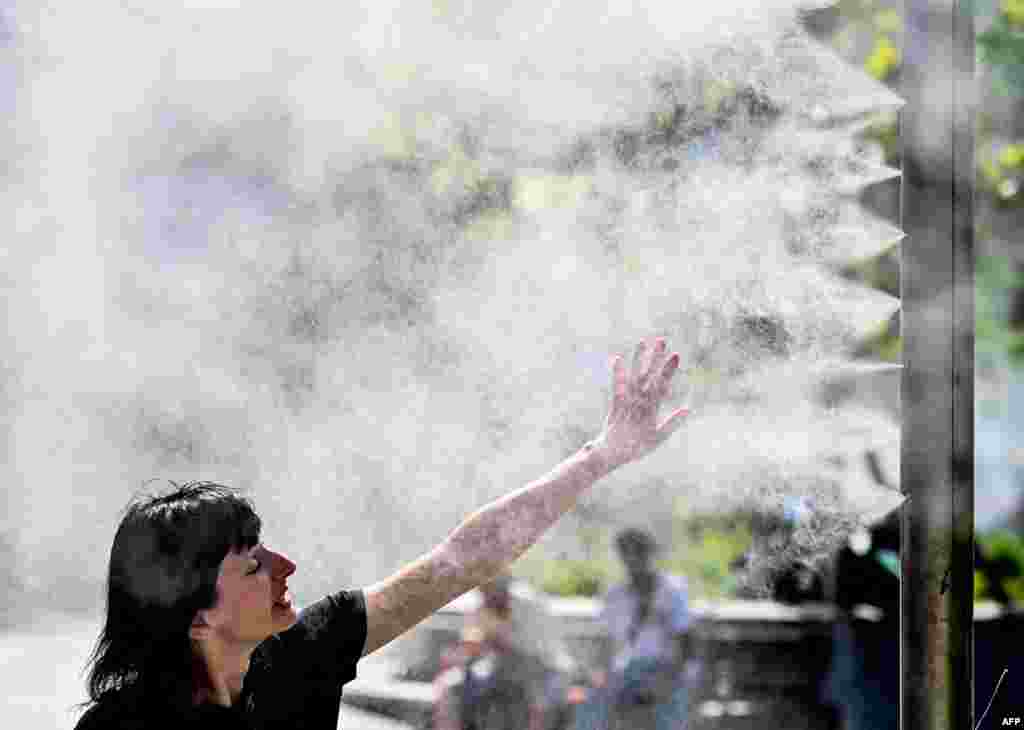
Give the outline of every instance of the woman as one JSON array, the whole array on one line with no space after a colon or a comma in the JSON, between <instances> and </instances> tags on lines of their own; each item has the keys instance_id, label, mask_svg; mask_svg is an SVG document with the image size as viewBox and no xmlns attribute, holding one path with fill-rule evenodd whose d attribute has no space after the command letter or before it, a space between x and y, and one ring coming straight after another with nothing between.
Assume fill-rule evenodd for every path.
<instances>
[{"instance_id":1,"label":"woman","mask_svg":"<svg viewBox=\"0 0 1024 730\"><path fill-rule=\"evenodd\" d=\"M322 726L336 727L341 685L352 678L366 638L366 611L363 593L343 591L308 607L299 619L285 583L297 567L283 555L259 543L260 521L251 503L224 486L197 482L184 485L167 494L138 499L129 506L115 536L109 566L106 622L90 663L88 710L77 728L173 727L185 722L222 728L290 725L301 717L304 725L322 718Z\"/></svg>"},{"instance_id":2,"label":"woman","mask_svg":"<svg viewBox=\"0 0 1024 730\"><path fill-rule=\"evenodd\" d=\"M599 478L655 449L681 424L688 411L680 408L660 423L656 414L679 364L679 354L668 355L663 338L652 347L640 342L628 374L620 356L613 359L614 389L611 407L600 435L547 474L473 513L435 548L385 580L361 590L337 592L313 604L298 615L291 604L286 582L297 566L259 542L260 522L251 504L227 488L209 483L190 483L165 495L142 498L129 506L115 537L110 559L106 622L91 662L88 709L77 730L146 727L233 728L336 728L342 685L353 678L359 657L372 653L470 589L490 581L538 540Z\"/></svg>"}]
</instances>

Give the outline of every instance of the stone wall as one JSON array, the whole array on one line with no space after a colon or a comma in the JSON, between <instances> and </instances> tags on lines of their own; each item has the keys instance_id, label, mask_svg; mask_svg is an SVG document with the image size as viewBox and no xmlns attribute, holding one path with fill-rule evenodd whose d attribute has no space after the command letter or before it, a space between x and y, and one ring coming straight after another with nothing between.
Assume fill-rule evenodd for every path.
<instances>
[{"instance_id":1,"label":"stone wall","mask_svg":"<svg viewBox=\"0 0 1024 730\"><path fill-rule=\"evenodd\" d=\"M700 667L692 698L691 730L736 730L771 727L789 730L834 730L840 723L836 712L823 701L822 688L831 662L834 607L823 603L786 606L765 600L693 604L695 649ZM416 727L429 728L430 680L435 676L443 650L457 640L465 617L479 599L471 593L448 605L397 642L360 664L360 678L345 687L345 702L398 718ZM513 619L522 624L551 662L571 677L594 665L605 631L599 619L600 601L543 597L521 586L513 592ZM1013 661L1011 645L1002 638L1024 629L1024 613L1003 613L989 606L976 610L975 630L980 702L986 702L991 691L989 679ZM898 635L879 626L878 641L899 641ZM876 618L866 611L855 620L870 623Z\"/></svg>"}]
</instances>

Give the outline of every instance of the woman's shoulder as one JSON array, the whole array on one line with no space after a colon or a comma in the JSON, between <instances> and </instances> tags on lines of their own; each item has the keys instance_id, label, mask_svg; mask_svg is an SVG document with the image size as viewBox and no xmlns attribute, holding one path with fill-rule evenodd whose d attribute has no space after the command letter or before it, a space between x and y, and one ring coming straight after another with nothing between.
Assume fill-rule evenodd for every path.
<instances>
[{"instance_id":1,"label":"woman's shoulder","mask_svg":"<svg viewBox=\"0 0 1024 730\"><path fill-rule=\"evenodd\" d=\"M163 709L157 710L148 703L142 702L131 692L123 690L111 690L86 709L75 726L75 730L158 730L180 725L177 719L181 716Z\"/></svg>"},{"instance_id":2,"label":"woman's shoulder","mask_svg":"<svg viewBox=\"0 0 1024 730\"><path fill-rule=\"evenodd\" d=\"M89 706L80 718L75 726L75 730L112 730L116 728L132 728L140 724L138 708L131 703L126 693L118 691L109 691L98 701Z\"/></svg>"}]
</instances>

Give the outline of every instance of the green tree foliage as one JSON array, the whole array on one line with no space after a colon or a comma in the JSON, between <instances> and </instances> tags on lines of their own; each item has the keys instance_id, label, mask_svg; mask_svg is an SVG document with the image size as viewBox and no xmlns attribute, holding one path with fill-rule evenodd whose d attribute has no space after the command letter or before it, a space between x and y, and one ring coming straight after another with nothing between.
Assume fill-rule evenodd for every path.
<instances>
[{"instance_id":1,"label":"green tree foliage","mask_svg":"<svg viewBox=\"0 0 1024 730\"><path fill-rule=\"evenodd\" d=\"M993 530L978 535L978 544L984 557L995 569L988 575L979 570L975 570L974 589L975 600L993 600L996 596L991 583L991 574L998 576L1003 590L1014 603L1024 603L1024 537L1009 530Z\"/></svg>"},{"instance_id":2,"label":"green tree foliage","mask_svg":"<svg viewBox=\"0 0 1024 730\"><path fill-rule=\"evenodd\" d=\"M979 60L992 68L995 87L1000 94L1008 96L1024 96L1024 2L1020 0L1003 0L990 28L983 33L979 34L976 40Z\"/></svg>"},{"instance_id":3,"label":"green tree foliage","mask_svg":"<svg viewBox=\"0 0 1024 730\"><path fill-rule=\"evenodd\" d=\"M667 572L686 576L691 597L712 600L730 597L735 582L728 566L751 547L752 533L749 514L697 514L675 518L672 543L656 562L658 568ZM612 585L624 579L624 572L612 549L613 533L609 531L589 536L588 559L549 558L534 552L518 562L513 571L516 575L528 580L547 594L566 597L599 597Z\"/></svg>"},{"instance_id":4,"label":"green tree foliage","mask_svg":"<svg viewBox=\"0 0 1024 730\"><path fill-rule=\"evenodd\" d=\"M976 257L976 356L981 367L997 367L1004 353L1008 355L1011 364L1016 367L1024 367L1024 330L1010 326L1008 320L1008 306L1013 292L1024 289L1024 273L1016 269L1008 256L984 255Z\"/></svg>"},{"instance_id":5,"label":"green tree foliage","mask_svg":"<svg viewBox=\"0 0 1024 730\"><path fill-rule=\"evenodd\" d=\"M550 560L541 563L541 574L536 582L540 585L541 590L547 594L565 597L598 597L609 587L613 569L607 560Z\"/></svg>"},{"instance_id":6,"label":"green tree foliage","mask_svg":"<svg viewBox=\"0 0 1024 730\"><path fill-rule=\"evenodd\" d=\"M668 572L686 576L691 596L711 600L731 597L734 586L734 579L729 566L752 546L752 531L749 516L734 514L695 514L679 520L675 530L676 540L671 551L658 562L658 567Z\"/></svg>"}]
</instances>

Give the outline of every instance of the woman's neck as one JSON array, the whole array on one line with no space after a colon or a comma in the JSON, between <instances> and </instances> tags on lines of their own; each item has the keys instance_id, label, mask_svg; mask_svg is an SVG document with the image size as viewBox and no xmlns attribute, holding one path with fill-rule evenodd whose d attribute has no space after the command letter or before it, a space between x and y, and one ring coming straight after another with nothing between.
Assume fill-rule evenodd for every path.
<instances>
[{"instance_id":1,"label":"woman's neck","mask_svg":"<svg viewBox=\"0 0 1024 730\"><path fill-rule=\"evenodd\" d=\"M245 676L249 666L250 652L234 653L221 650L212 650L206 645L200 651L194 654L193 671L193 704L214 704L231 707L240 699Z\"/></svg>"}]
</instances>

